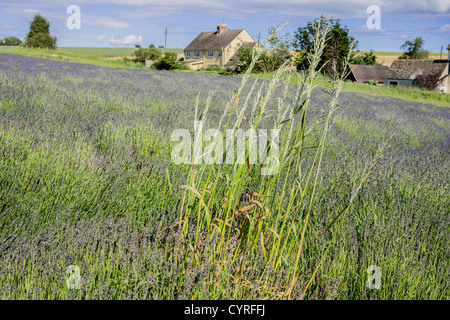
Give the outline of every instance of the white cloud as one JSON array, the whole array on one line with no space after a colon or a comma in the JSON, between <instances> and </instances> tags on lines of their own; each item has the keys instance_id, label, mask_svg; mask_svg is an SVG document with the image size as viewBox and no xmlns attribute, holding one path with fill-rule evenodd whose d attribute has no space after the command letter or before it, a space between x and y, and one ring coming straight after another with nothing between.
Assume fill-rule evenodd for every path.
<instances>
[{"instance_id":1,"label":"white cloud","mask_svg":"<svg viewBox=\"0 0 450 320\"><path fill-rule=\"evenodd\" d=\"M54 12L46 10L42 10L33 8L34 7L23 8L9 7L11 8L7 8L0 10L0 13L15 16L21 18L30 19L36 14L40 14L46 18L46 19L53 20L64 20L69 16L66 14L58 14Z\"/></svg>"},{"instance_id":2,"label":"white cloud","mask_svg":"<svg viewBox=\"0 0 450 320\"><path fill-rule=\"evenodd\" d=\"M446 24L442 26L437 30L436 29L435 33L440 34L446 33L450 33L450 24Z\"/></svg>"},{"instance_id":3,"label":"white cloud","mask_svg":"<svg viewBox=\"0 0 450 320\"><path fill-rule=\"evenodd\" d=\"M395 40L399 39L404 40L408 39L408 36L404 34L392 34L391 37L393 39L397 39Z\"/></svg>"},{"instance_id":4,"label":"white cloud","mask_svg":"<svg viewBox=\"0 0 450 320\"><path fill-rule=\"evenodd\" d=\"M382 16L403 15L439 15L450 18L450 0L403 0L399 1L385 0L313 0L275 0L194 0L189 1L181 0L129 0L125 3L121 0L97 0L95 4L99 6L108 6L108 9L118 9L113 12L119 17L132 18L146 18L160 16L178 15L189 11L226 19L244 19L251 15L269 16L278 15L288 19L294 17L315 17L321 14L337 18L354 19L361 19L369 17L366 10L369 5L379 5ZM21 8L32 7L49 8L54 7L54 0L17 0L14 4L21 3ZM82 10L92 4L92 0L76 0ZM73 0L59 0L58 6L63 7L72 4ZM0 0L0 6L11 6L11 1Z\"/></svg>"},{"instance_id":5,"label":"white cloud","mask_svg":"<svg viewBox=\"0 0 450 320\"><path fill-rule=\"evenodd\" d=\"M106 39L106 35L100 35L96 37L97 41L99 41L100 42L105 40Z\"/></svg>"},{"instance_id":6,"label":"white cloud","mask_svg":"<svg viewBox=\"0 0 450 320\"><path fill-rule=\"evenodd\" d=\"M0 23L0 29L11 29L15 28L15 26L5 23Z\"/></svg>"},{"instance_id":7,"label":"white cloud","mask_svg":"<svg viewBox=\"0 0 450 320\"><path fill-rule=\"evenodd\" d=\"M83 12L81 18L82 27L85 27L97 29L123 29L132 27L130 24L110 18L93 16L83 16Z\"/></svg>"},{"instance_id":8,"label":"white cloud","mask_svg":"<svg viewBox=\"0 0 450 320\"><path fill-rule=\"evenodd\" d=\"M132 45L142 43L143 39L142 36L132 35L127 35L129 36L121 37L117 37L119 36L114 37L110 37L109 42L110 44L115 45Z\"/></svg>"}]
</instances>

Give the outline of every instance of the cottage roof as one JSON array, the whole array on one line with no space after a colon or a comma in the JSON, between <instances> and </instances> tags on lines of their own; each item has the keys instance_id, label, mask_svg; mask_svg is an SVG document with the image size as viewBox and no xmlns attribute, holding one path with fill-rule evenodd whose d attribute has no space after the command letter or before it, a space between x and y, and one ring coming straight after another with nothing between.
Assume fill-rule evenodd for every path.
<instances>
[{"instance_id":1,"label":"cottage roof","mask_svg":"<svg viewBox=\"0 0 450 320\"><path fill-rule=\"evenodd\" d=\"M445 69L448 64L448 60L412 59L396 59L392 64L388 71L386 73L384 79L414 80L418 75L427 75L432 74L441 76L445 70Z\"/></svg>"},{"instance_id":2,"label":"cottage roof","mask_svg":"<svg viewBox=\"0 0 450 320\"><path fill-rule=\"evenodd\" d=\"M364 65L350 64L350 69L357 82L364 82L366 83L372 80L379 82L383 82L384 77L386 73L389 69L389 67L381 65Z\"/></svg>"},{"instance_id":3,"label":"cottage roof","mask_svg":"<svg viewBox=\"0 0 450 320\"><path fill-rule=\"evenodd\" d=\"M205 32L200 33L184 50L215 50L223 48L230 44L244 29L238 29L236 30L224 30L219 35L217 31Z\"/></svg>"}]
</instances>

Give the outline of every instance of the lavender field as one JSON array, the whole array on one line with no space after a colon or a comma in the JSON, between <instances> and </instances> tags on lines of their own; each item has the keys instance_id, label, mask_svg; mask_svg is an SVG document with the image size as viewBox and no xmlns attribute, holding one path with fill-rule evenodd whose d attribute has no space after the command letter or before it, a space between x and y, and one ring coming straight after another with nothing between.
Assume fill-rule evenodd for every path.
<instances>
[{"instance_id":1,"label":"lavender field","mask_svg":"<svg viewBox=\"0 0 450 320\"><path fill-rule=\"evenodd\" d=\"M300 206L284 192L283 183L296 185L297 178L284 171L266 190L273 190L252 207L267 212L266 222L258 220L247 229L243 225L238 239L247 230L251 251L240 241L225 247L219 237L197 233L203 199L211 215L204 224L222 236L228 220L213 214L221 209L223 192L206 192L200 180L193 182L201 194L210 194L209 198L192 199L185 203L186 192L177 187L184 185L192 173L189 166L173 164L170 156L172 131L178 128L192 129L197 112L209 108L205 122L207 129L219 126L226 106L234 103L242 79L201 73L109 68L11 55L0 55L0 299L283 299L288 291L290 299L450 299L450 293L450 108L386 97L343 92L330 121L317 187L306 187L299 195L302 199L317 194L312 201ZM309 100L307 124L311 127L305 143L310 146L320 145L320 125L314 126L328 113L330 94L316 87ZM349 202L358 179L378 149L392 135L389 145L377 161L353 202L336 233L323 232ZM294 103L290 93L296 86L279 83L267 104L268 110L276 110L280 99ZM81 285L79 289L68 288L66 271L71 264L80 267ZM256 191L266 181L250 174L248 181L237 185L237 194L244 194L250 189ZM243 101L258 95L251 86L269 86L268 82L250 78L240 94ZM377 265L381 271L380 288L367 287L369 265ZM205 186L232 173L213 169L205 174ZM315 166L313 149L305 148L301 154L304 168ZM279 223L284 207L293 208L285 218L290 224ZM305 295L303 291L320 261L320 266ZM277 121L269 115L261 125L269 127ZM301 229L307 212L311 212L308 229ZM298 260L296 247L300 238L303 250ZM252 226L259 230L253 240ZM230 183L224 179L223 189ZM249 110L245 119L252 117Z\"/></svg>"}]
</instances>

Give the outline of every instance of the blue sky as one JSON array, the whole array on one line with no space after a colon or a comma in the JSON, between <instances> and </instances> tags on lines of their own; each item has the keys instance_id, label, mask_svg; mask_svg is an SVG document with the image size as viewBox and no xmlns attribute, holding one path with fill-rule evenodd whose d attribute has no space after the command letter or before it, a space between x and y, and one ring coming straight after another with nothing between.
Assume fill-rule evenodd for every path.
<instances>
[{"instance_id":1,"label":"blue sky","mask_svg":"<svg viewBox=\"0 0 450 320\"><path fill-rule=\"evenodd\" d=\"M295 30L322 14L327 17L339 18L343 24L348 26L351 32L360 43L358 49L365 51L372 49L376 51L401 51L400 46L408 39L413 39L417 36L422 36L425 41L425 48L433 52L439 52L442 44L445 50L450 41L450 0L396 0L343 0L339 1L327 0L280 0L276 1L258 0L229 0L225 1L207 0L167 0L163 1L149 0L99 0L94 2L89 0L40 0L28 1L24 0L8 1L0 0L0 38L8 36L16 36L23 39L28 31L28 24L34 14L38 12L50 21L52 34L58 37L58 46L122 47L133 46L137 43L147 48L151 42L157 46L164 45L164 29L168 29L168 48L183 48L201 32L215 30L218 23L226 23L231 30L245 28L256 41L260 33L262 41L266 37L269 26L276 26L289 22L284 31L293 35ZM81 11L81 29L69 30L66 25L66 21L70 15L65 12L70 5L78 5ZM380 7L381 29L369 30L365 22L371 14L366 11L371 4Z\"/></svg>"}]
</instances>

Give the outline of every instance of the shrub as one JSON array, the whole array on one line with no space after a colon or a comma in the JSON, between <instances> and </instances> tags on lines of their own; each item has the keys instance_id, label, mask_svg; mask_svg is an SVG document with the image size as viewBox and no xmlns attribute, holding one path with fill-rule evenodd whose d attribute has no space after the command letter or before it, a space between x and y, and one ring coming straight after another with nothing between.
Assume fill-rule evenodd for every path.
<instances>
[{"instance_id":1,"label":"shrub","mask_svg":"<svg viewBox=\"0 0 450 320\"><path fill-rule=\"evenodd\" d=\"M7 37L2 40L0 38L0 45L9 46L19 46L22 42L23 41L16 37Z\"/></svg>"},{"instance_id":2,"label":"shrub","mask_svg":"<svg viewBox=\"0 0 450 320\"><path fill-rule=\"evenodd\" d=\"M155 60L159 59L162 55L162 53L159 49L153 48L146 49L144 48L139 48L139 49L135 51L134 55L136 56L135 61L137 62L144 63L146 59L147 60Z\"/></svg>"},{"instance_id":3,"label":"shrub","mask_svg":"<svg viewBox=\"0 0 450 320\"><path fill-rule=\"evenodd\" d=\"M187 64L183 62L177 62L174 64L174 68L171 70L191 70Z\"/></svg>"},{"instance_id":4,"label":"shrub","mask_svg":"<svg viewBox=\"0 0 450 320\"><path fill-rule=\"evenodd\" d=\"M178 66L176 61L177 55L176 53L172 52L166 52L163 57L162 57L152 65L159 70L173 70L177 68Z\"/></svg>"},{"instance_id":5,"label":"shrub","mask_svg":"<svg viewBox=\"0 0 450 320\"><path fill-rule=\"evenodd\" d=\"M203 70L208 71L215 72L219 72L223 70L221 67L213 65L208 66L206 69Z\"/></svg>"}]
</instances>

